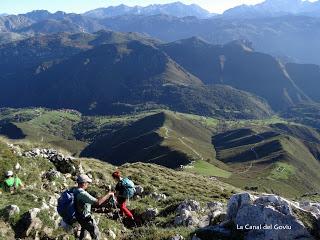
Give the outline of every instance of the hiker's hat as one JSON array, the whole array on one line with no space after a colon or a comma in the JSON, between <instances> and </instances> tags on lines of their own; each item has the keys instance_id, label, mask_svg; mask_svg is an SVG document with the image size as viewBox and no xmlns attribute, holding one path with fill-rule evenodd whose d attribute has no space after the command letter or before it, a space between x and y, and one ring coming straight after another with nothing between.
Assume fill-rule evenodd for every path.
<instances>
[{"instance_id":1,"label":"hiker's hat","mask_svg":"<svg viewBox=\"0 0 320 240\"><path fill-rule=\"evenodd\" d=\"M88 176L86 174L82 174L78 176L77 179L77 183L92 183L92 179Z\"/></svg>"},{"instance_id":2,"label":"hiker's hat","mask_svg":"<svg viewBox=\"0 0 320 240\"><path fill-rule=\"evenodd\" d=\"M13 171L9 170L10 171L6 171L5 175L7 176L5 177L9 177L13 176Z\"/></svg>"}]
</instances>

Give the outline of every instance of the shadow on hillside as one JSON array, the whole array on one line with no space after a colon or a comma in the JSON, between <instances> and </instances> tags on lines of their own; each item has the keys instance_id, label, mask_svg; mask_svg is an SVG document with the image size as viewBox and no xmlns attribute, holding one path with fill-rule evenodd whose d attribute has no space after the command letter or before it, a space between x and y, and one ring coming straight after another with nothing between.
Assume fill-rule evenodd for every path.
<instances>
[{"instance_id":1,"label":"shadow on hillside","mask_svg":"<svg viewBox=\"0 0 320 240\"><path fill-rule=\"evenodd\" d=\"M16 126L15 124L11 123L7 123L5 124L0 126L0 135L3 135L9 138L9 139L13 139L17 140L20 139L24 139L26 136L21 129Z\"/></svg>"}]
</instances>

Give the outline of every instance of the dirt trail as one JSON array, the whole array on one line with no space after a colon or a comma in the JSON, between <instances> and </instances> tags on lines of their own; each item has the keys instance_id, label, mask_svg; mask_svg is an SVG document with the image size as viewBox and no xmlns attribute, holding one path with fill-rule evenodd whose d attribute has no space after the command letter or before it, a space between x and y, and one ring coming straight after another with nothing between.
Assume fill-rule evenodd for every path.
<instances>
[{"instance_id":1,"label":"dirt trail","mask_svg":"<svg viewBox=\"0 0 320 240\"><path fill-rule=\"evenodd\" d=\"M258 144L262 143L263 144L265 140L265 138L258 134L256 134L254 135L262 139L262 142L259 142L255 144L254 145L250 150L255 154L256 160L258 160L260 158L258 154L255 150L255 148ZM253 166L254 161L251 161L249 167L245 170L241 172L238 173L240 174L244 174L251 170Z\"/></svg>"},{"instance_id":2,"label":"dirt trail","mask_svg":"<svg viewBox=\"0 0 320 240\"><path fill-rule=\"evenodd\" d=\"M195 155L202 160L204 160L203 156L199 153L197 151L184 141L184 139L187 139L184 137L181 138L179 137L176 138L184 145L192 151ZM170 137L169 132L172 131L172 130L166 127L164 127L165 131L165 136L166 134L165 138L169 138Z\"/></svg>"}]
</instances>

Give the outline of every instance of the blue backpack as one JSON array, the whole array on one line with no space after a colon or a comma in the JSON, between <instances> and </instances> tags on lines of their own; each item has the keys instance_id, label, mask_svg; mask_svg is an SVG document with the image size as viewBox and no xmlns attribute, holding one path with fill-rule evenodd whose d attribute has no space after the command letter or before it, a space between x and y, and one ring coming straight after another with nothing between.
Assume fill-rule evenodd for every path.
<instances>
[{"instance_id":1,"label":"blue backpack","mask_svg":"<svg viewBox=\"0 0 320 240\"><path fill-rule=\"evenodd\" d=\"M77 221L77 212L76 201L76 197L79 192L77 190L73 189L70 189L63 192L58 200L57 210L58 214L62 217L63 221L68 224L71 225Z\"/></svg>"},{"instance_id":2,"label":"blue backpack","mask_svg":"<svg viewBox=\"0 0 320 240\"><path fill-rule=\"evenodd\" d=\"M124 178L123 180L122 178L121 184L123 188L122 194L122 198L123 197L127 199L132 198L134 196L135 192L136 192L134 183L128 178Z\"/></svg>"}]
</instances>

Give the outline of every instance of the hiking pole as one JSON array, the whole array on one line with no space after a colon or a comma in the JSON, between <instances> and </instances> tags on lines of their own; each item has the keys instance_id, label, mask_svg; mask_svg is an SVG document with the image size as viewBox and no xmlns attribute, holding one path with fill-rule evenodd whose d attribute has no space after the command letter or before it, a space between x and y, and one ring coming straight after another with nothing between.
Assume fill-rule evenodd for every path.
<instances>
[{"instance_id":1,"label":"hiking pole","mask_svg":"<svg viewBox=\"0 0 320 240\"><path fill-rule=\"evenodd\" d=\"M117 203L115 202L117 202L114 195L112 196L112 200L114 207L116 210L121 223L123 224L122 217L120 215L120 211L117 206Z\"/></svg>"}]
</instances>

